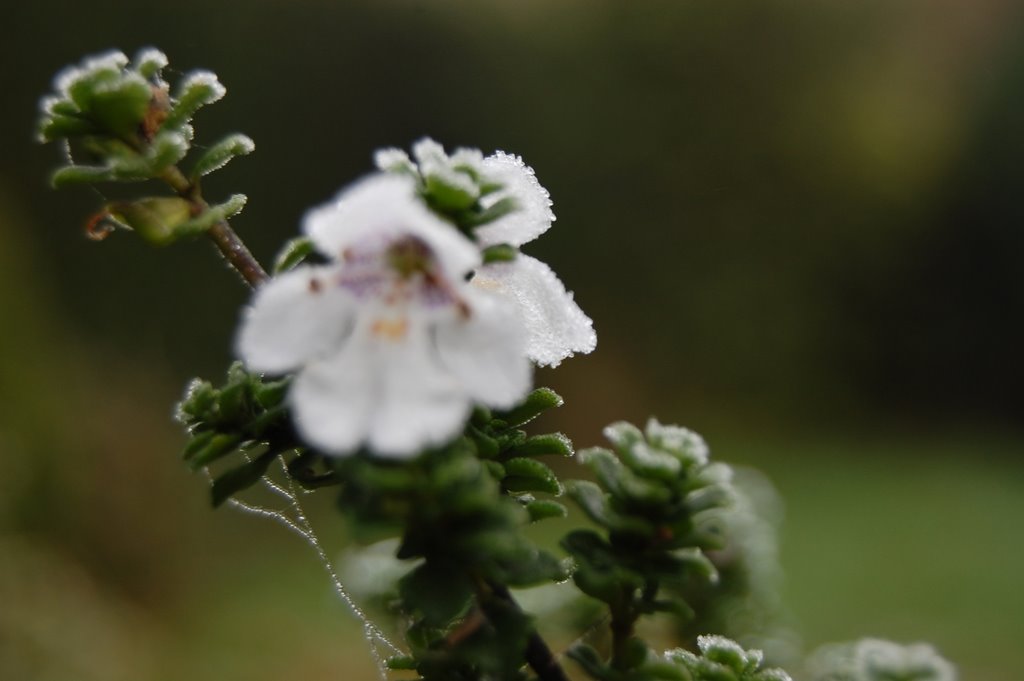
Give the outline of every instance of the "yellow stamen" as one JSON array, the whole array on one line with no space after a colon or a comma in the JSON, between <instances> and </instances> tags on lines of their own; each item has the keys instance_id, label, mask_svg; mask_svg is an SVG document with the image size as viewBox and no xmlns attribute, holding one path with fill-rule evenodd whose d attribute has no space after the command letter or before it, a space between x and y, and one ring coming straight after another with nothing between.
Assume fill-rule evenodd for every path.
<instances>
[{"instance_id":1,"label":"yellow stamen","mask_svg":"<svg viewBox=\"0 0 1024 681\"><path fill-rule=\"evenodd\" d=\"M408 321L404 318L398 319L381 319L375 320L371 328L372 333L376 336L395 342L403 339L408 331Z\"/></svg>"}]
</instances>

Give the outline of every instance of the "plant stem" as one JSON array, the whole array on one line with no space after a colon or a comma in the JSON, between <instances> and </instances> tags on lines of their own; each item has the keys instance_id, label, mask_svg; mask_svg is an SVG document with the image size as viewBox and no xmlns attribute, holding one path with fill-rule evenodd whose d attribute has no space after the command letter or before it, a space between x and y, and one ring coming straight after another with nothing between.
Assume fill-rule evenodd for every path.
<instances>
[{"instance_id":1,"label":"plant stem","mask_svg":"<svg viewBox=\"0 0 1024 681\"><path fill-rule=\"evenodd\" d=\"M611 608L611 614L612 652L611 667L618 669L624 669L626 665L625 659L626 645L633 635L636 618L631 607L624 608Z\"/></svg>"},{"instance_id":2,"label":"plant stem","mask_svg":"<svg viewBox=\"0 0 1024 681\"><path fill-rule=\"evenodd\" d=\"M243 279L250 287L255 288L269 280L269 276L236 233L230 227L226 221L222 220L217 222L207 230L207 234L229 264ZM176 166L171 166L161 174L161 178L182 198L187 200L191 203L196 214L200 214L210 207L203 197L197 183L190 182Z\"/></svg>"},{"instance_id":3,"label":"plant stem","mask_svg":"<svg viewBox=\"0 0 1024 681\"><path fill-rule=\"evenodd\" d=\"M548 645L534 628L529 636L525 653L525 659L541 681L569 681L568 677ZM478 598L483 603L489 598L493 598L522 613L521 609L505 585L487 582L487 586L490 593L478 589Z\"/></svg>"}]
</instances>

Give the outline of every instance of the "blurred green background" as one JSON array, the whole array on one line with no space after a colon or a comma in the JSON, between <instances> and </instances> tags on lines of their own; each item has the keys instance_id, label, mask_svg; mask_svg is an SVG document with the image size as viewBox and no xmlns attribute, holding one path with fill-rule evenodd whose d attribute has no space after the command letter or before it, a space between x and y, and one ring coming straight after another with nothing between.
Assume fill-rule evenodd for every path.
<instances>
[{"instance_id":1,"label":"blurred green background","mask_svg":"<svg viewBox=\"0 0 1024 681\"><path fill-rule=\"evenodd\" d=\"M1024 6L1012 0L619 0L374 0L136 3L119 0L42 0L5 9L0 131L0 679L195 680L372 678L373 666L359 632L306 548L280 528L227 511L210 512L203 483L183 470L171 407L191 375L219 376L230 359L233 329L247 292L203 241L156 252L123 234L96 245L83 237L83 224L102 199L87 189L50 192L45 180L60 151L32 144L37 105L57 69L95 51L160 46L176 69L213 68L228 87L228 98L199 115L199 144L236 129L254 137L258 151L211 179L205 190L213 200L241 190L251 201L235 227L265 262L296 229L304 211L369 169L372 150L430 135L444 143L521 153L554 197L557 226L527 250L552 264L596 323L599 350L537 377L563 393L568 404L544 425L564 429L580 446L596 444L607 421L655 416L702 431L720 459L755 465L775 481L787 504L782 546L786 600L805 646L866 635L933 642L960 666L963 680L1016 681L1024 607L1024 391L1024 279Z\"/></svg>"}]
</instances>

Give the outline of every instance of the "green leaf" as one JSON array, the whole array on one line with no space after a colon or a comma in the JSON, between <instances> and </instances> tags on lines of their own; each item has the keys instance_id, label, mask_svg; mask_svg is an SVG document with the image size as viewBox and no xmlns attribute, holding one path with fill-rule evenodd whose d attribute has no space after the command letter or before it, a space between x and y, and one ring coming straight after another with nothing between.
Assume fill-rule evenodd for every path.
<instances>
[{"instance_id":1,"label":"green leaf","mask_svg":"<svg viewBox=\"0 0 1024 681\"><path fill-rule=\"evenodd\" d=\"M292 270L315 251L315 247L311 239L305 236L301 236L289 240L284 246L278 255L273 266L273 274L278 274Z\"/></svg>"},{"instance_id":2,"label":"green leaf","mask_svg":"<svg viewBox=\"0 0 1024 681\"><path fill-rule=\"evenodd\" d=\"M533 459L520 457L507 460L503 463L506 474L502 481L502 485L510 491L517 492L534 491L545 492L558 496L562 491L562 487L553 471L546 465Z\"/></svg>"},{"instance_id":3,"label":"green leaf","mask_svg":"<svg viewBox=\"0 0 1024 681\"><path fill-rule=\"evenodd\" d=\"M137 53L131 66L141 74L145 79L154 79L159 77L160 71L168 65L168 59L164 53L154 48L144 48Z\"/></svg>"},{"instance_id":4,"label":"green leaf","mask_svg":"<svg viewBox=\"0 0 1024 681\"><path fill-rule=\"evenodd\" d=\"M735 495L731 487L719 484L714 484L695 490L686 495L685 503L690 512L694 514L711 509L723 508L731 503Z\"/></svg>"},{"instance_id":5,"label":"green leaf","mask_svg":"<svg viewBox=\"0 0 1024 681\"><path fill-rule=\"evenodd\" d=\"M682 462L676 457L648 445L639 429L626 422L618 422L604 428L604 434L613 444L624 464L636 473L642 476L668 481L677 480L682 471Z\"/></svg>"},{"instance_id":6,"label":"green leaf","mask_svg":"<svg viewBox=\"0 0 1024 681\"><path fill-rule=\"evenodd\" d=\"M87 119L75 116L61 115L52 115L44 118L40 126L40 136L43 141L48 142L65 138L77 137L95 133L97 129L94 123Z\"/></svg>"},{"instance_id":7,"label":"green leaf","mask_svg":"<svg viewBox=\"0 0 1024 681\"><path fill-rule=\"evenodd\" d=\"M95 88L90 92L88 102L81 110L102 128L119 137L133 137L147 112L153 95L152 86L143 78L137 74L129 73L114 82Z\"/></svg>"},{"instance_id":8,"label":"green leaf","mask_svg":"<svg viewBox=\"0 0 1024 681\"><path fill-rule=\"evenodd\" d=\"M689 621L695 618L696 614L694 610L684 601L680 598L670 598L651 601L643 601L637 604L640 611L646 614L661 613L667 613L672 615L682 621Z\"/></svg>"},{"instance_id":9,"label":"green leaf","mask_svg":"<svg viewBox=\"0 0 1024 681\"><path fill-rule=\"evenodd\" d=\"M187 124L200 108L216 101L223 97L226 91L215 74L207 71L197 71L188 75L180 85L171 110L163 124L164 129L177 129Z\"/></svg>"},{"instance_id":10,"label":"green leaf","mask_svg":"<svg viewBox=\"0 0 1024 681\"><path fill-rule=\"evenodd\" d=\"M386 662L388 669L397 671L402 670L416 670L418 665L417 661L414 657L408 656L395 656L387 659Z\"/></svg>"},{"instance_id":11,"label":"green leaf","mask_svg":"<svg viewBox=\"0 0 1024 681\"><path fill-rule=\"evenodd\" d=\"M609 498L602 489L590 481L572 480L567 483L567 490L569 495L585 513L595 522L617 535L626 535L647 540L657 534L651 522L641 517L637 517L616 512L609 503Z\"/></svg>"},{"instance_id":12,"label":"green leaf","mask_svg":"<svg viewBox=\"0 0 1024 681\"><path fill-rule=\"evenodd\" d=\"M72 185L110 181L114 179L114 172L110 167L102 166L68 165L57 169L51 176L51 185L55 188L60 188Z\"/></svg>"},{"instance_id":13,"label":"green leaf","mask_svg":"<svg viewBox=\"0 0 1024 681\"><path fill-rule=\"evenodd\" d=\"M195 378L188 385L185 396L178 408L179 414L187 421L202 418L214 407L219 396L219 391L215 390L209 381L202 380Z\"/></svg>"},{"instance_id":14,"label":"green leaf","mask_svg":"<svg viewBox=\"0 0 1024 681\"><path fill-rule=\"evenodd\" d=\"M503 243L493 245L486 248L482 251L483 263L486 264L514 261L519 254L518 249L510 244Z\"/></svg>"},{"instance_id":15,"label":"green leaf","mask_svg":"<svg viewBox=\"0 0 1024 681\"><path fill-rule=\"evenodd\" d=\"M148 165L145 173L148 178L158 176L163 170L183 159L190 149L190 142L187 136L178 131L166 130L156 133L145 154L145 159Z\"/></svg>"},{"instance_id":16,"label":"green leaf","mask_svg":"<svg viewBox=\"0 0 1024 681\"><path fill-rule=\"evenodd\" d=\"M472 212L468 211L461 214L458 221L460 225L465 228L472 229L494 221L520 209L516 200L510 197L506 197L496 202L487 208L481 211Z\"/></svg>"},{"instance_id":17,"label":"green leaf","mask_svg":"<svg viewBox=\"0 0 1024 681\"><path fill-rule=\"evenodd\" d=\"M567 509L563 504L550 500L532 500L524 504L530 516L531 522L536 522L550 518L562 518L567 517L568 513Z\"/></svg>"},{"instance_id":18,"label":"green leaf","mask_svg":"<svg viewBox=\"0 0 1024 681\"><path fill-rule=\"evenodd\" d=\"M181 236L205 233L217 223L224 221L240 212L247 203L247 197L242 194L234 194L221 204L216 204L211 206L197 216L179 226L178 230Z\"/></svg>"},{"instance_id":19,"label":"green leaf","mask_svg":"<svg viewBox=\"0 0 1024 681\"><path fill-rule=\"evenodd\" d=\"M279 380L265 383L261 382L255 386L253 394L258 405L264 409L271 409L281 405L285 398L291 382L289 378Z\"/></svg>"},{"instance_id":20,"label":"green leaf","mask_svg":"<svg viewBox=\"0 0 1024 681\"><path fill-rule=\"evenodd\" d=\"M246 155L254 151L255 145L252 139L243 134L232 134L208 148L195 163L191 172L191 177L193 181L223 167L236 156Z\"/></svg>"},{"instance_id":21,"label":"green leaf","mask_svg":"<svg viewBox=\"0 0 1024 681\"><path fill-rule=\"evenodd\" d=\"M502 565L500 577L505 584L515 587L529 587L548 582L559 582L564 580L569 576L565 564L549 553L532 549L522 552L519 560L513 560Z\"/></svg>"},{"instance_id":22,"label":"green leaf","mask_svg":"<svg viewBox=\"0 0 1024 681\"><path fill-rule=\"evenodd\" d=\"M455 565L425 562L403 577L399 583L399 590L404 606L420 613L425 623L429 626L443 627L467 609L473 594L473 588L459 567Z\"/></svg>"},{"instance_id":23,"label":"green leaf","mask_svg":"<svg viewBox=\"0 0 1024 681\"><path fill-rule=\"evenodd\" d=\"M333 469L323 470L317 470L317 464L321 464L322 469L323 456L313 451L306 450L287 463L286 470L288 475L307 489L312 489L339 484L340 480L336 473Z\"/></svg>"},{"instance_id":24,"label":"green leaf","mask_svg":"<svg viewBox=\"0 0 1024 681\"><path fill-rule=\"evenodd\" d=\"M544 412L552 408L558 407L563 404L563 399L551 389L542 386L532 391L521 404L506 412L501 413L496 416L506 422L509 427L520 427L531 421Z\"/></svg>"},{"instance_id":25,"label":"green leaf","mask_svg":"<svg viewBox=\"0 0 1024 681\"><path fill-rule=\"evenodd\" d=\"M510 454L523 457L532 457L548 455L567 456L572 456L574 451L571 440L562 433L551 433L529 437L523 442L512 447Z\"/></svg>"},{"instance_id":26,"label":"green leaf","mask_svg":"<svg viewBox=\"0 0 1024 681\"><path fill-rule=\"evenodd\" d=\"M458 172L453 171L440 174L431 174L425 177L425 189L426 197L430 204L442 212L447 213L466 210L474 204L479 195L479 190L470 178Z\"/></svg>"},{"instance_id":27,"label":"green leaf","mask_svg":"<svg viewBox=\"0 0 1024 681\"><path fill-rule=\"evenodd\" d=\"M621 674L606 665L597 651L588 645L582 643L571 646L565 655L581 666L585 672L598 681L623 681Z\"/></svg>"},{"instance_id":28,"label":"green leaf","mask_svg":"<svg viewBox=\"0 0 1024 681\"><path fill-rule=\"evenodd\" d=\"M499 452L499 444L496 439L485 433L476 426L471 423L467 425L466 434L473 442L477 449L478 456L483 459L491 459L498 456Z\"/></svg>"},{"instance_id":29,"label":"green leaf","mask_svg":"<svg viewBox=\"0 0 1024 681\"><path fill-rule=\"evenodd\" d=\"M483 460L483 464L490 474L495 480L502 480L506 475L506 469L500 462L492 460Z\"/></svg>"},{"instance_id":30,"label":"green leaf","mask_svg":"<svg viewBox=\"0 0 1024 681\"><path fill-rule=\"evenodd\" d=\"M273 451L267 451L251 461L222 474L214 480L211 489L212 505L218 507L234 494L247 488L260 481L277 454Z\"/></svg>"},{"instance_id":31,"label":"green leaf","mask_svg":"<svg viewBox=\"0 0 1024 681\"><path fill-rule=\"evenodd\" d=\"M186 460L191 470L195 471L200 469L236 450L241 442L241 436L234 434L220 433L211 438L207 444L190 456L186 455Z\"/></svg>"}]
</instances>

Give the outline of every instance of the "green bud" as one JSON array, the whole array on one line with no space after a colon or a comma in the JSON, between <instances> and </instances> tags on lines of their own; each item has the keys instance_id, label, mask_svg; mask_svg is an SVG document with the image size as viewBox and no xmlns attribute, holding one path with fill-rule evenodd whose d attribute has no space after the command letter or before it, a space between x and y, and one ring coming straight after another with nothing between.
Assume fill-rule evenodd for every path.
<instances>
[{"instance_id":1,"label":"green bud","mask_svg":"<svg viewBox=\"0 0 1024 681\"><path fill-rule=\"evenodd\" d=\"M177 240L182 235L181 226L189 222L191 215L191 205L187 200L176 197L151 197L128 202L116 202L107 205L106 210L117 221L132 229L151 245L165 246Z\"/></svg>"}]
</instances>

